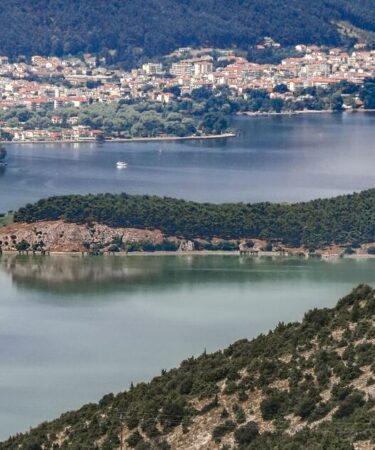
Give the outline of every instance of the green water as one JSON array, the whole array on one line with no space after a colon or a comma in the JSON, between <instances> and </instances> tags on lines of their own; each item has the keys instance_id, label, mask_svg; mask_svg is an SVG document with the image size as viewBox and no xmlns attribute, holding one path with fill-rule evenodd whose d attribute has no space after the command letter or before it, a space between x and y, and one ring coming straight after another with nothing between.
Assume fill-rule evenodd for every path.
<instances>
[{"instance_id":1,"label":"green water","mask_svg":"<svg viewBox=\"0 0 375 450\"><path fill-rule=\"evenodd\" d=\"M98 400L104 393L126 389L131 381L148 380L162 369L172 367L189 356L222 348L239 338L250 338L275 326L278 322L300 320L308 308L334 305L338 298L363 281L375 285L375 260L341 260L333 262L287 258L242 258L234 256L148 256L83 258L62 256L38 257L1 256L0 262L0 437L5 438L10 434L58 415L65 410L78 407L85 402Z\"/></svg>"}]
</instances>

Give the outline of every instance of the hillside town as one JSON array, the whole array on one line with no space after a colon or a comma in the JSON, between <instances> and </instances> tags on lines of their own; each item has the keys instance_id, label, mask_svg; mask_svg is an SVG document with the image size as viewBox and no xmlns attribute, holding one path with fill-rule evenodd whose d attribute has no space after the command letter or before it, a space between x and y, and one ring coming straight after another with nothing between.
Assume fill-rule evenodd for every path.
<instances>
[{"instance_id":1,"label":"hillside town","mask_svg":"<svg viewBox=\"0 0 375 450\"><path fill-rule=\"evenodd\" d=\"M357 44L351 53L339 48L325 49L315 46L297 45L294 50L298 56L283 59L279 64L260 64L249 61L232 50L180 48L160 61L147 62L140 67L129 72L120 69L110 68L105 59L87 53L80 57L50 57L34 56L29 60L10 61L6 56L0 56L0 114L15 109L33 112L48 111L48 126L31 127L29 122L22 127L22 120L17 122L2 115L0 124L2 133L9 140L20 142L39 141L59 141L96 140L103 135L102 130L81 124L78 115L79 110L94 104L106 104L146 100L166 105L176 97L189 96L195 89L204 88L214 90L226 86L238 97L246 98L248 90L265 90L274 98L285 100L298 98L298 91L308 88L326 88L342 81L360 85L367 80L375 77L375 50L367 50L363 44ZM281 46L270 38L266 38L259 49L276 48ZM361 108L361 100L356 97L354 103L343 103L346 109ZM77 115L70 113L68 120L60 114L66 108L77 111ZM285 89L274 89L281 84Z\"/></svg>"}]
</instances>

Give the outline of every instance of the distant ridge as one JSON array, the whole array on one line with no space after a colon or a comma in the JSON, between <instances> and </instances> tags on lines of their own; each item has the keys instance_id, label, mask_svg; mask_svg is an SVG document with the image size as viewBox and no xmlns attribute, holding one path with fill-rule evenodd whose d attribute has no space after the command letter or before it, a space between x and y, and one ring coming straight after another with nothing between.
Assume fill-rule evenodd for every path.
<instances>
[{"instance_id":1,"label":"distant ridge","mask_svg":"<svg viewBox=\"0 0 375 450\"><path fill-rule=\"evenodd\" d=\"M144 59L165 54L180 46L214 46L223 48L235 46L247 50L250 45L258 42L267 35L286 45L301 43L338 45L344 41L334 22L344 21L362 30L375 31L375 0L317 0L313 2L306 0L205 0L102 0L3 0L0 5L0 53L10 56L39 54L48 55L63 55L90 52L106 56L109 61L120 61L129 67Z\"/></svg>"}]
</instances>

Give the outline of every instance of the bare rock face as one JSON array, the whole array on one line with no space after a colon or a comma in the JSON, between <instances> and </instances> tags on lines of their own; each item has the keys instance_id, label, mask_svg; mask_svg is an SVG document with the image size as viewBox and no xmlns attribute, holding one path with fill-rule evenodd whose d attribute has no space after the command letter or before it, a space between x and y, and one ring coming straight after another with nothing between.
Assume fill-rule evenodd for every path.
<instances>
[{"instance_id":1,"label":"bare rock face","mask_svg":"<svg viewBox=\"0 0 375 450\"><path fill-rule=\"evenodd\" d=\"M15 251L17 248L17 244L24 240L30 245L30 251L35 244L47 251L54 252L82 252L94 247L97 247L105 250L112 245L113 240L120 241L124 244L140 242L149 242L153 244L157 244L163 241L163 234L158 230L144 230L128 228L112 228L105 225L95 223L90 225L82 224L66 223L62 221L43 221L30 224L20 223L10 225L0 229L0 245L3 251Z\"/></svg>"},{"instance_id":2,"label":"bare rock face","mask_svg":"<svg viewBox=\"0 0 375 450\"><path fill-rule=\"evenodd\" d=\"M187 252L194 251L194 243L191 241L182 241L180 244L178 251L181 252Z\"/></svg>"}]
</instances>

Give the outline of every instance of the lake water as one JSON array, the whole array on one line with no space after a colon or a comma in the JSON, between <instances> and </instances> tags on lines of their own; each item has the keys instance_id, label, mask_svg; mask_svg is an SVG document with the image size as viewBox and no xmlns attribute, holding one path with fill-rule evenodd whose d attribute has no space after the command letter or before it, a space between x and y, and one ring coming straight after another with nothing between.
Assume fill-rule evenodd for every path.
<instances>
[{"instance_id":1,"label":"lake water","mask_svg":"<svg viewBox=\"0 0 375 450\"><path fill-rule=\"evenodd\" d=\"M223 348L239 338L255 336L272 328L280 321L298 321L309 308L334 305L339 298L361 282L375 283L375 260L342 260L334 262L288 258L242 258L234 256L180 256L74 257L67 256L27 257L3 255L0 260L0 439L58 415L63 411L78 407L85 402L98 400L103 394L126 389L131 381L147 380L192 355Z\"/></svg>"},{"instance_id":2,"label":"lake water","mask_svg":"<svg viewBox=\"0 0 375 450\"><path fill-rule=\"evenodd\" d=\"M359 282L375 283L375 260L360 261L344 260L333 262L296 259L243 258L230 256L148 256L83 258L66 256L34 257L4 256L0 257L0 439L87 402L97 400L106 393L126 389L131 381L148 380L162 369L172 367L188 356L225 347L236 339L255 336L272 328L280 321L299 320L310 307L332 305ZM203 201L293 201L350 192L375 186L374 114L323 115L238 119L234 121L239 133L235 139L210 141L60 145L9 145L8 167L0 173L0 211L15 209L30 201L56 194L98 192L120 192L157 194ZM115 162L126 159L129 169L116 171Z\"/></svg>"},{"instance_id":3,"label":"lake water","mask_svg":"<svg viewBox=\"0 0 375 450\"><path fill-rule=\"evenodd\" d=\"M237 118L233 124L238 132L238 137L229 140L169 142L44 145L39 144L8 145L9 166L0 173L0 211L7 211L47 196L70 193L122 192L163 195L201 201L221 202L226 201L297 201L346 193L375 186L375 159L374 136L375 114L366 113L348 114L325 114L273 117ZM129 167L125 170L115 169L118 160L126 160Z\"/></svg>"}]
</instances>

